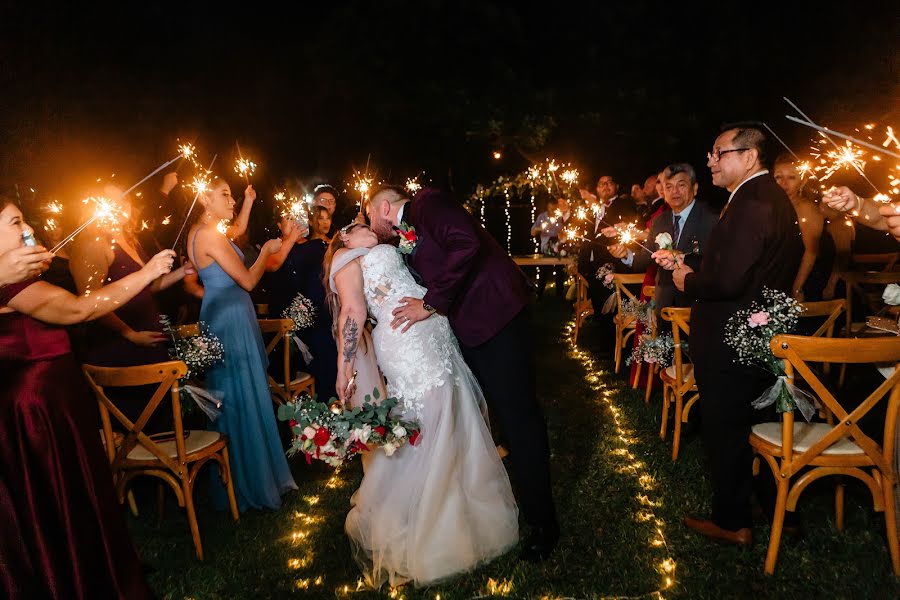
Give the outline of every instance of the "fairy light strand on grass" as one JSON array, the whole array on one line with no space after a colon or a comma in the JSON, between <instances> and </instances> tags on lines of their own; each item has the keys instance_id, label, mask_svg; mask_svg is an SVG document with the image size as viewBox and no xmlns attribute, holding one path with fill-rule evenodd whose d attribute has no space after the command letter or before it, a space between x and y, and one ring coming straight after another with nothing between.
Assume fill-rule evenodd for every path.
<instances>
[{"instance_id":1,"label":"fairy light strand on grass","mask_svg":"<svg viewBox=\"0 0 900 600\"><path fill-rule=\"evenodd\" d=\"M634 432L628 425L622 410L613 402L614 394L599 378L600 367L587 351L581 350L573 340L574 321L570 321L566 326L564 332L565 339L569 343L571 356L581 362L587 373L585 377L591 388L600 394L600 401L613 417L612 421L615 428L615 437L622 444L612 451L612 455L619 458L624 463L619 472L633 476L642 491L635 496L638 507L634 519L641 523L652 523L653 531L648 543L651 550L664 552L665 557L656 564L656 569L662 578L661 585L659 589L637 596L615 596L624 600L651 597L662 598L665 591L670 590L675 583L676 563L672 557L671 550L665 535L665 523L656 513L655 509L661 507L661 502L651 498L650 494L657 489L657 484L644 462L638 459L632 446L639 441L634 436Z\"/></svg>"}]
</instances>

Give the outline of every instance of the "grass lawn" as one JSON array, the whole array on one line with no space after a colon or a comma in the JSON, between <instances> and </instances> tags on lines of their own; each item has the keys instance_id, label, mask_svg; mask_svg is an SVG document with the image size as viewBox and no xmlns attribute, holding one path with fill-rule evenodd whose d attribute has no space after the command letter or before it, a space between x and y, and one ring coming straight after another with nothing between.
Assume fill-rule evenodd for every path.
<instances>
[{"instance_id":1,"label":"grass lawn","mask_svg":"<svg viewBox=\"0 0 900 600\"><path fill-rule=\"evenodd\" d=\"M274 598L294 596L314 598L397 598L460 599L500 595L515 598L553 598L656 597L677 598L900 598L900 585L891 573L882 514L873 512L870 498L860 484L848 483L845 532L835 531L832 486L827 479L811 486L801 498L799 509L807 529L804 540L783 542L775 577L762 573L769 526L756 526L754 547L749 551L710 543L686 530L679 521L684 513L707 514L709 494L699 439L686 437L678 463L670 460L670 445L659 440L659 392L648 406L611 371L611 341L598 339L595 327L588 323L575 350L563 337L571 307L555 298L545 298L535 307L538 389L550 430L555 495L562 525L561 543L552 558L537 566L516 561L516 552L436 588L355 592L359 577L342 529L350 498L362 475L357 461L335 476L329 467L294 458L292 465L300 491L287 496L279 512L248 511L237 525L208 507L202 483L196 495L206 561L195 560L187 522L170 497L164 521L157 522L153 488L137 490L141 516L129 521L142 557L155 569L149 577L153 589L163 598Z\"/></svg>"}]
</instances>

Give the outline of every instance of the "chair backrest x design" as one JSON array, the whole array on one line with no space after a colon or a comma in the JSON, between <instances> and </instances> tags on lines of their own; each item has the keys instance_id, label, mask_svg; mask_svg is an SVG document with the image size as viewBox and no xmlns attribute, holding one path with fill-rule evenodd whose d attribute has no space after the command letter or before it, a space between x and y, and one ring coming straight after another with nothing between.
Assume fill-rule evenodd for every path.
<instances>
[{"instance_id":1,"label":"chair backrest x design","mask_svg":"<svg viewBox=\"0 0 900 600\"><path fill-rule=\"evenodd\" d=\"M114 472L126 466L128 454L137 446L141 445L175 473L183 474L186 454L179 396L178 380L187 374L187 366L180 360L130 367L102 367L85 364L82 368L88 382L99 402L101 420L105 439L112 440L112 427L110 415L126 430L125 437L120 445L106 444L107 454ZM159 408L166 395L170 395L175 440L178 457L177 462L143 431L153 414ZM107 395L106 388L133 387L157 384L157 389L147 403L136 421L132 422Z\"/></svg>"},{"instance_id":2,"label":"chair backrest x design","mask_svg":"<svg viewBox=\"0 0 900 600\"><path fill-rule=\"evenodd\" d=\"M273 397L279 404L290 400L290 385L292 378L290 363L290 349L291 335L294 325L293 320L285 318L281 319L258 319L260 329L264 336L271 334L271 338L266 344L266 352L269 357L280 342L283 346L282 367L283 384L278 383L271 376L267 374Z\"/></svg>"},{"instance_id":3,"label":"chair backrest x design","mask_svg":"<svg viewBox=\"0 0 900 600\"><path fill-rule=\"evenodd\" d=\"M673 362L675 366L676 381L683 382L678 392L683 395L695 385L695 378L692 370L685 376L683 344L690 334L690 327L691 309L686 307L664 307L660 313L663 319L672 323L672 333L674 346L673 355Z\"/></svg>"}]
</instances>

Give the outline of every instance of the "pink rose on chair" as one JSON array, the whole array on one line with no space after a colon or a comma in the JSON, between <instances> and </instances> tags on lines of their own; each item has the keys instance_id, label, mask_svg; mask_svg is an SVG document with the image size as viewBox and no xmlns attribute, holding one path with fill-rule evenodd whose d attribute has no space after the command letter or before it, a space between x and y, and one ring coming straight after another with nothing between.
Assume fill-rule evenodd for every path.
<instances>
[{"instance_id":1,"label":"pink rose on chair","mask_svg":"<svg viewBox=\"0 0 900 600\"><path fill-rule=\"evenodd\" d=\"M606 284L610 284L613 282L614 278L614 273L610 273L606 275L605 274L603 283Z\"/></svg>"},{"instance_id":2,"label":"pink rose on chair","mask_svg":"<svg viewBox=\"0 0 900 600\"><path fill-rule=\"evenodd\" d=\"M751 313L748 319L749 327L754 328L767 325L769 322L769 313L765 311L760 311L755 313Z\"/></svg>"}]
</instances>

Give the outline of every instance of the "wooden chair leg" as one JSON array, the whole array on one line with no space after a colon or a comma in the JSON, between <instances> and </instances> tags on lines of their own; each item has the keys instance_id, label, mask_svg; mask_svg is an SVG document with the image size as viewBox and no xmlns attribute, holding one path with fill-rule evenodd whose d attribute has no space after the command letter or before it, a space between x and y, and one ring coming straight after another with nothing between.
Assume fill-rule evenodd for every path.
<instances>
[{"instance_id":1,"label":"wooden chair leg","mask_svg":"<svg viewBox=\"0 0 900 600\"><path fill-rule=\"evenodd\" d=\"M620 371L622 352L622 341L620 333L617 326L615 338L615 348L614 352L615 360L615 372L617 375Z\"/></svg>"},{"instance_id":2,"label":"wooden chair leg","mask_svg":"<svg viewBox=\"0 0 900 600\"><path fill-rule=\"evenodd\" d=\"M643 362L638 362L632 382L632 389L637 389L640 378L642 372Z\"/></svg>"},{"instance_id":3,"label":"wooden chair leg","mask_svg":"<svg viewBox=\"0 0 900 600\"><path fill-rule=\"evenodd\" d=\"M649 405L652 391L653 383L657 370L655 365L650 365L650 367L648 370L648 375L646 384L645 399L645 404Z\"/></svg>"},{"instance_id":4,"label":"wooden chair leg","mask_svg":"<svg viewBox=\"0 0 900 600\"><path fill-rule=\"evenodd\" d=\"M157 488L157 513L158 521L161 523L164 517L165 507L165 492L163 483L158 483Z\"/></svg>"},{"instance_id":5,"label":"wooden chair leg","mask_svg":"<svg viewBox=\"0 0 900 600\"><path fill-rule=\"evenodd\" d=\"M667 433L668 414L670 406L670 388L664 383L661 421L660 436L661 440L665 441Z\"/></svg>"},{"instance_id":6,"label":"wooden chair leg","mask_svg":"<svg viewBox=\"0 0 900 600\"><path fill-rule=\"evenodd\" d=\"M789 488L790 481L782 479L777 482L778 487L776 504L771 529L769 544L766 557L765 566L765 573L773 576L777 560L784 521L786 509L786 504Z\"/></svg>"},{"instance_id":7,"label":"wooden chair leg","mask_svg":"<svg viewBox=\"0 0 900 600\"><path fill-rule=\"evenodd\" d=\"M893 487L890 482L882 478L882 485L884 492L884 510L888 544L894 575L900 578L900 541L898 541L898 526L897 522Z\"/></svg>"},{"instance_id":8,"label":"wooden chair leg","mask_svg":"<svg viewBox=\"0 0 900 600\"><path fill-rule=\"evenodd\" d=\"M139 516L138 510L135 498L132 490L129 490L127 494L127 500L129 508L133 516Z\"/></svg>"},{"instance_id":9,"label":"wooden chair leg","mask_svg":"<svg viewBox=\"0 0 900 600\"><path fill-rule=\"evenodd\" d=\"M677 461L678 455L679 455L681 431L683 404L683 398L675 393L675 404L674 427L673 438L672 461Z\"/></svg>"},{"instance_id":10,"label":"wooden chair leg","mask_svg":"<svg viewBox=\"0 0 900 600\"><path fill-rule=\"evenodd\" d=\"M185 508L195 548L197 558L202 561L204 558L202 545L192 494L192 488L189 480L185 477L182 481L182 489L184 497Z\"/></svg>"},{"instance_id":11,"label":"wooden chair leg","mask_svg":"<svg viewBox=\"0 0 900 600\"><path fill-rule=\"evenodd\" d=\"M844 484L839 482L836 486L835 493L835 523L837 531L843 531L844 527L844 496L845 488Z\"/></svg>"},{"instance_id":12,"label":"wooden chair leg","mask_svg":"<svg viewBox=\"0 0 900 600\"><path fill-rule=\"evenodd\" d=\"M229 503L233 519L235 523L240 519L233 486L233 478L230 469L230 462L227 447L222 449L227 475L226 488L228 493Z\"/></svg>"}]
</instances>

